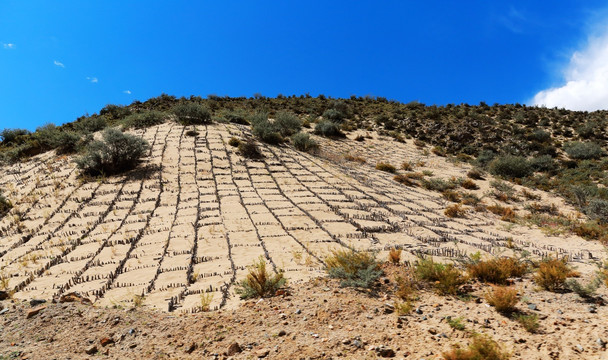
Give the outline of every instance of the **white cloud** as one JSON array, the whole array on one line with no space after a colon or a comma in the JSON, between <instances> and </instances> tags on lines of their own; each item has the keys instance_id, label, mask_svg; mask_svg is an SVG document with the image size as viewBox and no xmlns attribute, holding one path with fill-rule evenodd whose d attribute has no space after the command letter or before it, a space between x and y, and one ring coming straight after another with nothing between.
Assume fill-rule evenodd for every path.
<instances>
[{"instance_id":1,"label":"white cloud","mask_svg":"<svg viewBox=\"0 0 608 360\"><path fill-rule=\"evenodd\" d=\"M98 79L95 77L86 77L86 79L90 81L92 83L98 83Z\"/></svg>"},{"instance_id":2,"label":"white cloud","mask_svg":"<svg viewBox=\"0 0 608 360\"><path fill-rule=\"evenodd\" d=\"M54 65L59 66L57 67L65 68L65 65L62 63L56 60L54 60Z\"/></svg>"},{"instance_id":3,"label":"white cloud","mask_svg":"<svg viewBox=\"0 0 608 360\"><path fill-rule=\"evenodd\" d=\"M16 45L12 43L4 43L2 44L4 49L15 49Z\"/></svg>"},{"instance_id":4,"label":"white cloud","mask_svg":"<svg viewBox=\"0 0 608 360\"><path fill-rule=\"evenodd\" d=\"M573 53L568 64L563 71L564 84L560 86L543 90L537 93L532 100L534 105L541 106L564 108L572 110L590 111L602 109L608 109L608 27L600 35L591 37L584 48Z\"/></svg>"},{"instance_id":5,"label":"white cloud","mask_svg":"<svg viewBox=\"0 0 608 360\"><path fill-rule=\"evenodd\" d=\"M129 95L133 93L129 90L125 90L122 92Z\"/></svg>"}]
</instances>

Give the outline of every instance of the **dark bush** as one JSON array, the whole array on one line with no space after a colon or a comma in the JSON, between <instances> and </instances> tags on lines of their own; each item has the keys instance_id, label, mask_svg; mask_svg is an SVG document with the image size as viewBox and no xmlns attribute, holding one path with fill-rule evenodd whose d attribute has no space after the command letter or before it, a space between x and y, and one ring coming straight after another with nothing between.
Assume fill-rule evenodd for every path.
<instances>
[{"instance_id":1,"label":"dark bush","mask_svg":"<svg viewBox=\"0 0 608 360\"><path fill-rule=\"evenodd\" d=\"M337 124L331 121L324 120L318 123L317 123L314 130L316 134L321 135L327 137L344 137L344 134L340 130Z\"/></svg>"},{"instance_id":2,"label":"dark bush","mask_svg":"<svg viewBox=\"0 0 608 360\"><path fill-rule=\"evenodd\" d=\"M120 173L134 168L145 153L149 146L147 141L135 136L123 133L117 129L109 128L104 131L103 136L103 141L94 141L85 146L85 154L75 160L77 165L86 174L95 176L103 174L110 175Z\"/></svg>"},{"instance_id":3,"label":"dark bush","mask_svg":"<svg viewBox=\"0 0 608 360\"><path fill-rule=\"evenodd\" d=\"M603 199L594 198L590 200L584 210L585 213L590 219L595 220L602 224L608 224L608 201Z\"/></svg>"},{"instance_id":4,"label":"dark bush","mask_svg":"<svg viewBox=\"0 0 608 360\"><path fill-rule=\"evenodd\" d=\"M111 119L120 119L130 115L131 111L128 107L124 106L109 104L100 110L100 115L103 115Z\"/></svg>"},{"instance_id":5,"label":"dark bush","mask_svg":"<svg viewBox=\"0 0 608 360\"><path fill-rule=\"evenodd\" d=\"M140 113L136 113L129 116L124 119L123 124L123 128L132 128L141 129L163 124L167 118L168 114L164 112L152 110Z\"/></svg>"},{"instance_id":6,"label":"dark bush","mask_svg":"<svg viewBox=\"0 0 608 360\"><path fill-rule=\"evenodd\" d=\"M279 130L277 126L267 119L264 121L260 121L253 124L253 131L254 135L264 142L270 144L274 145L282 143L284 139Z\"/></svg>"},{"instance_id":7,"label":"dark bush","mask_svg":"<svg viewBox=\"0 0 608 360\"><path fill-rule=\"evenodd\" d=\"M323 114L323 118L329 121L336 123L340 123L344 121L344 113L336 109L327 109Z\"/></svg>"},{"instance_id":8,"label":"dark bush","mask_svg":"<svg viewBox=\"0 0 608 360\"><path fill-rule=\"evenodd\" d=\"M478 155L475 161L475 164L481 167L486 167L496 156L496 154L491 150L482 150Z\"/></svg>"},{"instance_id":9,"label":"dark bush","mask_svg":"<svg viewBox=\"0 0 608 360\"><path fill-rule=\"evenodd\" d=\"M302 126L302 121L294 114L290 112L281 111L276 114L274 123L273 123L282 136L287 137L297 133L301 130Z\"/></svg>"},{"instance_id":10,"label":"dark bush","mask_svg":"<svg viewBox=\"0 0 608 360\"><path fill-rule=\"evenodd\" d=\"M247 158L252 159L259 159L263 157L263 155L256 144L253 140L250 140L246 141L241 141L238 145L238 150L241 155Z\"/></svg>"},{"instance_id":11,"label":"dark bush","mask_svg":"<svg viewBox=\"0 0 608 360\"><path fill-rule=\"evenodd\" d=\"M74 123L74 129L79 132L85 134L92 133L104 129L107 125L106 118L98 116L93 117L85 117L80 119Z\"/></svg>"},{"instance_id":12,"label":"dark bush","mask_svg":"<svg viewBox=\"0 0 608 360\"><path fill-rule=\"evenodd\" d=\"M29 130L23 129L5 129L0 132L0 136L3 145L10 145L19 144L23 143L23 138L31 133Z\"/></svg>"},{"instance_id":13,"label":"dark bush","mask_svg":"<svg viewBox=\"0 0 608 360\"><path fill-rule=\"evenodd\" d=\"M534 171L543 172L552 172L558 169L558 165L552 157L548 155L544 155L533 158L529 161L530 165Z\"/></svg>"},{"instance_id":14,"label":"dark bush","mask_svg":"<svg viewBox=\"0 0 608 360\"><path fill-rule=\"evenodd\" d=\"M492 174L504 177L509 179L516 178L523 178L531 175L533 171L532 167L527 159L523 157L519 156L505 155L506 156L501 156L493 160L489 165L489 170Z\"/></svg>"},{"instance_id":15,"label":"dark bush","mask_svg":"<svg viewBox=\"0 0 608 360\"><path fill-rule=\"evenodd\" d=\"M578 160L593 159L597 159L602 156L604 152L598 144L590 142L571 142L564 145L564 150L568 155L572 159Z\"/></svg>"},{"instance_id":16,"label":"dark bush","mask_svg":"<svg viewBox=\"0 0 608 360\"><path fill-rule=\"evenodd\" d=\"M211 114L208 108L200 104L194 103L185 103L174 106L171 111L177 116L177 121L183 125L200 125L207 124L211 122Z\"/></svg>"},{"instance_id":17,"label":"dark bush","mask_svg":"<svg viewBox=\"0 0 608 360\"><path fill-rule=\"evenodd\" d=\"M309 134L300 132L295 134L290 138L294 146L297 150L304 151L308 152L318 148L318 143L311 138Z\"/></svg>"},{"instance_id":18,"label":"dark bush","mask_svg":"<svg viewBox=\"0 0 608 360\"><path fill-rule=\"evenodd\" d=\"M1 192L0 193L0 219L6 215L9 212L13 205L12 204L7 198L3 196Z\"/></svg>"}]
</instances>

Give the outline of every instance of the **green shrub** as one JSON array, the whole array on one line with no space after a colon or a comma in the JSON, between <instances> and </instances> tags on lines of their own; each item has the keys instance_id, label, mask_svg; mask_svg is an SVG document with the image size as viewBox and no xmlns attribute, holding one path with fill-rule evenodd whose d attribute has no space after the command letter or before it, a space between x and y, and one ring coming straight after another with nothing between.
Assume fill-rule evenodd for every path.
<instances>
[{"instance_id":1,"label":"green shrub","mask_svg":"<svg viewBox=\"0 0 608 360\"><path fill-rule=\"evenodd\" d=\"M228 122L233 123L245 125L249 125L249 121L247 119L247 113L244 111L239 109L235 110L230 110L224 109L220 114L220 116L227 120Z\"/></svg>"},{"instance_id":2,"label":"green shrub","mask_svg":"<svg viewBox=\"0 0 608 360\"><path fill-rule=\"evenodd\" d=\"M474 163L478 166L485 168L491 161L495 159L496 155L492 150L482 150L478 155Z\"/></svg>"},{"instance_id":3,"label":"green shrub","mask_svg":"<svg viewBox=\"0 0 608 360\"><path fill-rule=\"evenodd\" d=\"M247 277L236 284L235 292L240 295L241 299L245 299L259 297L265 297L274 296L279 289L287 282L282 271L280 271L274 275L266 270L266 263L263 256L260 256L257 262L255 262L249 267L249 271Z\"/></svg>"},{"instance_id":4,"label":"green shrub","mask_svg":"<svg viewBox=\"0 0 608 360\"><path fill-rule=\"evenodd\" d=\"M530 165L534 171L543 172L552 172L557 170L558 166L554 159L548 155L542 155L537 157L533 158L529 161Z\"/></svg>"},{"instance_id":5,"label":"green shrub","mask_svg":"<svg viewBox=\"0 0 608 360\"><path fill-rule=\"evenodd\" d=\"M459 318L448 318L447 321L448 325L453 329L462 331L466 328L463 322L463 318L461 317L457 317Z\"/></svg>"},{"instance_id":6,"label":"green shrub","mask_svg":"<svg viewBox=\"0 0 608 360\"><path fill-rule=\"evenodd\" d=\"M341 279L341 286L346 287L351 287L370 288L375 281L382 275L382 270L380 269L374 253L364 251L360 252L352 250L333 250L330 255L325 259L326 269L330 277Z\"/></svg>"},{"instance_id":7,"label":"green shrub","mask_svg":"<svg viewBox=\"0 0 608 360\"><path fill-rule=\"evenodd\" d=\"M295 134L291 137L292 143L297 150L304 151L308 152L318 148L318 143L311 138L309 134L300 132Z\"/></svg>"},{"instance_id":8,"label":"green shrub","mask_svg":"<svg viewBox=\"0 0 608 360\"><path fill-rule=\"evenodd\" d=\"M0 219L6 215L10 210L13 206L11 202L7 198L3 196L1 192L0 193Z\"/></svg>"},{"instance_id":9,"label":"green shrub","mask_svg":"<svg viewBox=\"0 0 608 360\"><path fill-rule=\"evenodd\" d=\"M337 124L331 121L323 120L316 124L314 132L319 135L327 137L344 137L344 134L340 130Z\"/></svg>"},{"instance_id":10,"label":"green shrub","mask_svg":"<svg viewBox=\"0 0 608 360\"><path fill-rule=\"evenodd\" d=\"M532 333L537 333L540 326L538 319L538 316L535 314L528 315L522 314L518 314L513 318L522 325L527 332Z\"/></svg>"},{"instance_id":11,"label":"green shrub","mask_svg":"<svg viewBox=\"0 0 608 360\"><path fill-rule=\"evenodd\" d=\"M518 178L523 178L531 175L533 171L532 167L527 159L521 156L504 155L506 156L501 156L493 160L489 165L489 170L492 174L504 177L509 179Z\"/></svg>"},{"instance_id":12,"label":"green shrub","mask_svg":"<svg viewBox=\"0 0 608 360\"><path fill-rule=\"evenodd\" d=\"M432 286L436 288L440 294L447 295L454 295L458 293L459 287L467 281L460 271L451 264L435 263L431 257L419 257L415 269L416 274L419 279L429 282Z\"/></svg>"},{"instance_id":13,"label":"green shrub","mask_svg":"<svg viewBox=\"0 0 608 360\"><path fill-rule=\"evenodd\" d=\"M274 145L282 143L284 139L279 130L277 126L266 119L265 121L255 122L257 123L252 123L254 135L264 142L270 144Z\"/></svg>"},{"instance_id":14,"label":"green shrub","mask_svg":"<svg viewBox=\"0 0 608 360\"><path fill-rule=\"evenodd\" d=\"M2 140L2 145L9 145L22 144L24 141L24 137L30 134L30 131L23 129L5 129L0 132L0 137Z\"/></svg>"},{"instance_id":15,"label":"green shrub","mask_svg":"<svg viewBox=\"0 0 608 360\"><path fill-rule=\"evenodd\" d=\"M281 111L276 113L275 117L274 124L279 132L282 136L287 137L297 133L301 130L302 126L302 122L299 117L294 114L290 112Z\"/></svg>"},{"instance_id":16,"label":"green shrub","mask_svg":"<svg viewBox=\"0 0 608 360\"><path fill-rule=\"evenodd\" d=\"M597 144L592 142L580 142L576 141L564 144L563 149L568 155L571 159L580 160L593 159L597 159L602 156L604 152L601 147Z\"/></svg>"},{"instance_id":17,"label":"green shrub","mask_svg":"<svg viewBox=\"0 0 608 360\"><path fill-rule=\"evenodd\" d=\"M595 220L601 224L608 224L608 201L603 199L594 198L590 200L584 210L585 213L590 219Z\"/></svg>"},{"instance_id":18,"label":"green shrub","mask_svg":"<svg viewBox=\"0 0 608 360\"><path fill-rule=\"evenodd\" d=\"M106 118L99 116L94 116L92 117L85 117L78 120L74 124L75 130L81 133L86 134L92 133L104 129L107 125Z\"/></svg>"},{"instance_id":19,"label":"green shrub","mask_svg":"<svg viewBox=\"0 0 608 360\"><path fill-rule=\"evenodd\" d=\"M323 118L329 121L336 123L341 123L344 121L345 115L340 111L336 109L332 108L327 110L323 113Z\"/></svg>"},{"instance_id":20,"label":"green shrub","mask_svg":"<svg viewBox=\"0 0 608 360\"><path fill-rule=\"evenodd\" d=\"M115 128L107 128L103 134L103 141L94 141L85 146L85 154L75 160L79 168L86 174L95 176L101 174L110 175L120 173L134 168L145 153L149 146L147 141L135 136L123 133Z\"/></svg>"},{"instance_id":21,"label":"green shrub","mask_svg":"<svg viewBox=\"0 0 608 360\"><path fill-rule=\"evenodd\" d=\"M62 154L75 153L80 143L81 137L78 133L70 131L62 131L57 134L54 140L53 147L57 149L57 153Z\"/></svg>"},{"instance_id":22,"label":"green shrub","mask_svg":"<svg viewBox=\"0 0 608 360\"><path fill-rule=\"evenodd\" d=\"M172 112L176 115L178 121L183 125L200 125L207 124L211 122L211 114L208 108L200 104L190 102L177 105L172 108Z\"/></svg>"},{"instance_id":23,"label":"green shrub","mask_svg":"<svg viewBox=\"0 0 608 360\"><path fill-rule=\"evenodd\" d=\"M123 128L132 128L141 129L163 124L167 118L168 114L164 112L152 110L140 113L136 113L131 115L127 117L123 120Z\"/></svg>"}]
</instances>

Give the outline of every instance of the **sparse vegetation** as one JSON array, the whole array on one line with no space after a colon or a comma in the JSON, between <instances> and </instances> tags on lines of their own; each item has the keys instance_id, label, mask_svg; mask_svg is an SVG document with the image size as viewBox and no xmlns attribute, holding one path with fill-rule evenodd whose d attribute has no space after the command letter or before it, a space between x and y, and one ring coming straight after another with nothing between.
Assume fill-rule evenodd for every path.
<instances>
[{"instance_id":1,"label":"sparse vegetation","mask_svg":"<svg viewBox=\"0 0 608 360\"><path fill-rule=\"evenodd\" d=\"M3 195L1 191L0 192L0 219L6 215L10 210L13 206L13 205L10 200L9 200Z\"/></svg>"},{"instance_id":2,"label":"sparse vegetation","mask_svg":"<svg viewBox=\"0 0 608 360\"><path fill-rule=\"evenodd\" d=\"M524 314L515 314L514 319L522 325L527 332L532 333L537 333L540 327L538 316L539 315L533 314L528 315Z\"/></svg>"},{"instance_id":3,"label":"sparse vegetation","mask_svg":"<svg viewBox=\"0 0 608 360\"><path fill-rule=\"evenodd\" d=\"M211 114L208 108L203 105L196 103L190 102L179 104L172 108L172 112L176 116L179 123L183 125L202 125L207 124L211 122Z\"/></svg>"},{"instance_id":4,"label":"sparse vegetation","mask_svg":"<svg viewBox=\"0 0 608 360\"><path fill-rule=\"evenodd\" d=\"M455 318L448 318L447 321L448 325L453 329L462 331L465 330L466 327L464 323L463 322L464 319L462 317L459 317Z\"/></svg>"},{"instance_id":5,"label":"sparse vegetation","mask_svg":"<svg viewBox=\"0 0 608 360\"><path fill-rule=\"evenodd\" d=\"M370 288L373 283L381 276L382 272L377 261L374 253L365 251L345 250L333 250L329 256L325 260L327 271L330 277L340 279L342 287L351 287Z\"/></svg>"},{"instance_id":6,"label":"sparse vegetation","mask_svg":"<svg viewBox=\"0 0 608 360\"><path fill-rule=\"evenodd\" d=\"M445 215L452 218L460 218L465 217L466 213L466 210L459 204L455 204L447 207L444 212Z\"/></svg>"},{"instance_id":7,"label":"sparse vegetation","mask_svg":"<svg viewBox=\"0 0 608 360\"><path fill-rule=\"evenodd\" d=\"M445 360L507 360L512 356L506 351L495 341L486 335L477 334L473 338L472 342L467 349L462 349L455 344L450 351L441 353Z\"/></svg>"},{"instance_id":8,"label":"sparse vegetation","mask_svg":"<svg viewBox=\"0 0 608 360\"><path fill-rule=\"evenodd\" d=\"M460 286L466 283L466 278L461 271L451 264L435 263L431 257L419 257L415 269L417 277L429 283L438 290L439 293L445 295L453 295L457 294Z\"/></svg>"},{"instance_id":9,"label":"sparse vegetation","mask_svg":"<svg viewBox=\"0 0 608 360\"><path fill-rule=\"evenodd\" d=\"M486 301L492 306L499 312L505 314L509 314L515 311L515 306L519 301L518 291L514 287L502 286L492 286L492 289L486 292L485 297Z\"/></svg>"},{"instance_id":10,"label":"sparse vegetation","mask_svg":"<svg viewBox=\"0 0 608 360\"><path fill-rule=\"evenodd\" d=\"M260 255L259 259L250 266L246 278L237 283L235 291L242 299L246 299L258 297L262 298L265 297L274 296L277 290L278 290L287 282L282 271L278 272L274 275L267 271L264 257Z\"/></svg>"},{"instance_id":11,"label":"sparse vegetation","mask_svg":"<svg viewBox=\"0 0 608 360\"><path fill-rule=\"evenodd\" d=\"M238 145L238 150L241 155L246 158L253 159L259 159L263 157L263 155L259 149L256 143L252 140L248 140L246 141L241 141Z\"/></svg>"},{"instance_id":12,"label":"sparse vegetation","mask_svg":"<svg viewBox=\"0 0 608 360\"><path fill-rule=\"evenodd\" d=\"M540 263L534 279L535 283L545 290L552 291L558 291L563 289L566 283L566 279L578 275L567 263L565 258L560 259L554 258L547 258Z\"/></svg>"},{"instance_id":13,"label":"sparse vegetation","mask_svg":"<svg viewBox=\"0 0 608 360\"><path fill-rule=\"evenodd\" d=\"M402 250L397 248L391 248L389 251L388 259L391 263L395 264L399 264L400 263Z\"/></svg>"},{"instance_id":14,"label":"sparse vegetation","mask_svg":"<svg viewBox=\"0 0 608 360\"><path fill-rule=\"evenodd\" d=\"M506 283L507 279L513 277L521 277L527 272L528 268L526 264L519 261L515 258L511 257L501 257L483 261L474 262L468 266L467 270L471 278L476 279L482 282L501 285Z\"/></svg>"},{"instance_id":15,"label":"sparse vegetation","mask_svg":"<svg viewBox=\"0 0 608 360\"><path fill-rule=\"evenodd\" d=\"M375 168L378 170L391 173L395 173L396 171L396 167L388 163L380 162L381 163L377 163Z\"/></svg>"},{"instance_id":16,"label":"sparse vegetation","mask_svg":"<svg viewBox=\"0 0 608 360\"><path fill-rule=\"evenodd\" d=\"M294 146L297 150L308 152L308 151L312 151L318 148L318 143L311 138L309 134L300 132L295 134L290 138Z\"/></svg>"}]
</instances>

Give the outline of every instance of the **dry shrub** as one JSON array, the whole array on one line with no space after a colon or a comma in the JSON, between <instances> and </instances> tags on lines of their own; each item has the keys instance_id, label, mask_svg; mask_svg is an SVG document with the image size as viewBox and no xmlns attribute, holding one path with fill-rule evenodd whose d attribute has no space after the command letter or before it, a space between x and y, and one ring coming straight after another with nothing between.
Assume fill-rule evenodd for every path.
<instances>
[{"instance_id":1,"label":"dry shrub","mask_svg":"<svg viewBox=\"0 0 608 360\"><path fill-rule=\"evenodd\" d=\"M453 295L457 294L460 286L467 282L466 276L463 276L462 272L451 264L435 263L431 257L420 257L417 262L415 272L418 278L432 284L432 286L436 288L440 294L447 295Z\"/></svg>"},{"instance_id":2,"label":"dry shrub","mask_svg":"<svg viewBox=\"0 0 608 360\"><path fill-rule=\"evenodd\" d=\"M465 209L459 204L453 204L455 205L448 206L444 212L445 215L452 218L458 217L460 218L465 217L466 213L466 209Z\"/></svg>"},{"instance_id":3,"label":"dry shrub","mask_svg":"<svg viewBox=\"0 0 608 360\"><path fill-rule=\"evenodd\" d=\"M477 262L469 265L467 269L470 277L485 283L501 284L505 284L508 278L513 277L521 277L526 273L528 268L526 264L519 261L515 258L511 257L504 257L502 258L495 258L490 260Z\"/></svg>"},{"instance_id":4,"label":"dry shrub","mask_svg":"<svg viewBox=\"0 0 608 360\"><path fill-rule=\"evenodd\" d=\"M241 142L238 138L234 137L231 137L228 142L229 145L234 147L238 147L239 146Z\"/></svg>"},{"instance_id":5,"label":"dry shrub","mask_svg":"<svg viewBox=\"0 0 608 360\"><path fill-rule=\"evenodd\" d=\"M515 311L515 306L519 300L518 291L514 287L500 286L492 286L492 290L486 292L485 297L486 300L490 305L495 307L498 312L505 314L509 314Z\"/></svg>"},{"instance_id":6,"label":"dry shrub","mask_svg":"<svg viewBox=\"0 0 608 360\"><path fill-rule=\"evenodd\" d=\"M540 325L538 321L538 316L535 314L526 315L524 314L519 314L515 316L515 320L519 322L524 328L524 329L530 333L534 333L538 332Z\"/></svg>"},{"instance_id":7,"label":"dry shrub","mask_svg":"<svg viewBox=\"0 0 608 360\"><path fill-rule=\"evenodd\" d=\"M256 144L253 140L248 140L239 143L238 148L239 153L243 156L250 159L259 159L263 157L263 155Z\"/></svg>"},{"instance_id":8,"label":"dry shrub","mask_svg":"<svg viewBox=\"0 0 608 360\"><path fill-rule=\"evenodd\" d=\"M236 293L240 295L241 299L245 299L259 297L266 297L273 296L279 288L285 284L286 280L282 271L280 271L274 275L266 270L266 263L263 256L260 256L257 262L255 262L249 267L249 271L246 278L237 283L235 290Z\"/></svg>"},{"instance_id":9,"label":"dry shrub","mask_svg":"<svg viewBox=\"0 0 608 360\"><path fill-rule=\"evenodd\" d=\"M442 194L443 198L451 202L456 202L456 203L461 201L461 196L458 192L451 190L446 190L442 192Z\"/></svg>"},{"instance_id":10,"label":"dry shrub","mask_svg":"<svg viewBox=\"0 0 608 360\"><path fill-rule=\"evenodd\" d=\"M501 216L501 220L504 221L511 222L515 222L516 218L516 215L512 207L504 207L500 205L496 204L495 205L489 206L487 207L487 211L488 210L494 214Z\"/></svg>"},{"instance_id":11,"label":"dry shrub","mask_svg":"<svg viewBox=\"0 0 608 360\"><path fill-rule=\"evenodd\" d=\"M381 162L376 164L376 169L382 171L383 171L391 173L395 173L396 171L396 167L388 163Z\"/></svg>"},{"instance_id":12,"label":"dry shrub","mask_svg":"<svg viewBox=\"0 0 608 360\"><path fill-rule=\"evenodd\" d=\"M538 195L537 195L528 190L524 188L521 191L522 194L526 199L531 200L540 200L542 196Z\"/></svg>"},{"instance_id":13,"label":"dry shrub","mask_svg":"<svg viewBox=\"0 0 608 360\"><path fill-rule=\"evenodd\" d=\"M479 186L473 181L469 179L467 179L462 182L461 186L466 189L471 190L475 190L479 189Z\"/></svg>"},{"instance_id":14,"label":"dry shrub","mask_svg":"<svg viewBox=\"0 0 608 360\"><path fill-rule=\"evenodd\" d=\"M578 273L571 268L567 263L567 259L548 258L541 262L534 278L534 282L542 288L549 291L558 291L563 289L567 278L570 277L578 276Z\"/></svg>"},{"instance_id":15,"label":"dry shrub","mask_svg":"<svg viewBox=\"0 0 608 360\"><path fill-rule=\"evenodd\" d=\"M344 159L348 161L357 162L362 164L366 163L366 159L362 157L358 156L349 155L345 155L344 158Z\"/></svg>"},{"instance_id":16,"label":"dry shrub","mask_svg":"<svg viewBox=\"0 0 608 360\"><path fill-rule=\"evenodd\" d=\"M461 349L458 345L454 345L451 351L441 353L445 360L507 360L512 356L502 348L502 346L488 336L479 334L474 336L472 343L468 347L467 349Z\"/></svg>"},{"instance_id":17,"label":"dry shrub","mask_svg":"<svg viewBox=\"0 0 608 360\"><path fill-rule=\"evenodd\" d=\"M399 264L400 262L402 250L401 249L393 248L391 249L390 249L388 257L389 261L394 264Z\"/></svg>"},{"instance_id":18,"label":"dry shrub","mask_svg":"<svg viewBox=\"0 0 608 360\"><path fill-rule=\"evenodd\" d=\"M341 286L346 287L353 287L370 288L375 281L381 276L382 272L377 261L374 253L365 251L358 252L354 250L333 250L329 256L325 258L326 269L330 277L341 279Z\"/></svg>"},{"instance_id":19,"label":"dry shrub","mask_svg":"<svg viewBox=\"0 0 608 360\"><path fill-rule=\"evenodd\" d=\"M407 186L416 186L419 184L409 176L406 174L399 174L394 176L393 180Z\"/></svg>"},{"instance_id":20,"label":"dry shrub","mask_svg":"<svg viewBox=\"0 0 608 360\"><path fill-rule=\"evenodd\" d=\"M467 173L467 177L468 177L475 180L483 180L483 174L480 170L476 169L472 169Z\"/></svg>"},{"instance_id":21,"label":"dry shrub","mask_svg":"<svg viewBox=\"0 0 608 360\"><path fill-rule=\"evenodd\" d=\"M413 168L412 164L409 162L403 162L401 165L401 169L405 171L411 171Z\"/></svg>"}]
</instances>

